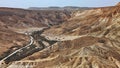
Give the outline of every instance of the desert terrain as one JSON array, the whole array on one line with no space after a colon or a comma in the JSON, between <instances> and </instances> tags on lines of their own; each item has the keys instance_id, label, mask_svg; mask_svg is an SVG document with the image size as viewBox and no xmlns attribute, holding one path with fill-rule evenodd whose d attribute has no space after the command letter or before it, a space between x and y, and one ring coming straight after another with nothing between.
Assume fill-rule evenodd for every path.
<instances>
[{"instance_id":1,"label":"desert terrain","mask_svg":"<svg viewBox=\"0 0 120 68\"><path fill-rule=\"evenodd\" d=\"M86 9L80 9L65 10L61 10L54 8L57 10L41 10L25 9L9 8L5 8L1 7L0 10L0 62L0 68L120 68L120 16L120 3L118 3L118 4L114 6L102 7Z\"/></svg>"}]
</instances>

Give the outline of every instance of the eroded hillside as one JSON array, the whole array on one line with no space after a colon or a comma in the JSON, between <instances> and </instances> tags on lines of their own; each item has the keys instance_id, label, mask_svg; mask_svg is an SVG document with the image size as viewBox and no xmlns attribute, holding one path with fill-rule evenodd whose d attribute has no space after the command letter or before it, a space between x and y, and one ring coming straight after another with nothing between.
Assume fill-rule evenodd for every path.
<instances>
[{"instance_id":1,"label":"eroded hillside","mask_svg":"<svg viewBox=\"0 0 120 68\"><path fill-rule=\"evenodd\" d=\"M32 36L34 40L34 42L33 44L26 47L25 47L8 58L10 63L6 64L2 64L8 68L19 68L23 67L24 68L28 67L35 68L120 68L120 23L120 8L119 3L118 5L109 7L95 8L88 10L86 10L82 12L79 10L72 13L70 19L68 19L61 24L57 25L55 25L42 31L34 31L30 37ZM13 58L17 58L16 57L21 59L14 60ZM31 53L32 51L32 55Z\"/></svg>"},{"instance_id":2,"label":"eroded hillside","mask_svg":"<svg viewBox=\"0 0 120 68\"><path fill-rule=\"evenodd\" d=\"M30 38L29 35L24 34L27 32L31 32L40 30L45 27L51 27L51 26L59 24L64 22L71 17L71 11L59 10L60 11L56 10L31 10L23 9L11 8L7 8L1 7L0 10L0 60L4 57L8 55L18 49L26 45L30 42ZM20 34L21 33L23 34Z\"/></svg>"},{"instance_id":3,"label":"eroded hillside","mask_svg":"<svg viewBox=\"0 0 120 68\"><path fill-rule=\"evenodd\" d=\"M49 29L43 33L47 33L46 34L50 32L52 34L61 35L59 34L74 35L82 35L90 33L103 31L114 24L115 26L115 24L119 24L118 21L119 23L119 18L120 6L114 6L110 7L96 8L91 10L87 10L83 12L79 11L75 12L72 16L67 22L62 24L62 25L55 26L50 29Z\"/></svg>"},{"instance_id":4,"label":"eroded hillside","mask_svg":"<svg viewBox=\"0 0 120 68\"><path fill-rule=\"evenodd\" d=\"M0 23L1 25L6 27L7 28L22 28L33 27L37 27L50 26L62 23L67 20L67 19L71 17L70 13L71 15L71 12L70 11L60 10L27 10L23 9L7 8L0 8Z\"/></svg>"},{"instance_id":5,"label":"eroded hillside","mask_svg":"<svg viewBox=\"0 0 120 68\"><path fill-rule=\"evenodd\" d=\"M92 10L87 10L83 12L76 11L78 12L74 13L73 17L68 20L68 22L62 24L57 26L54 26L47 30L42 34L45 36L47 36L48 40L51 36L59 36L55 38L59 40L60 41L55 44L42 51L36 53L18 62L13 63L13 65L16 64L30 64L34 63L33 66L35 68L46 68L44 67L53 68L59 68L57 67L64 68L120 68L120 57L119 59L120 53L120 12L120 6L118 5L116 6L109 7L90 9ZM64 41L62 39L66 39L67 36L72 36L70 37L76 36L74 37L78 36L78 38L76 38ZM61 39L62 36L63 38Z\"/></svg>"}]
</instances>

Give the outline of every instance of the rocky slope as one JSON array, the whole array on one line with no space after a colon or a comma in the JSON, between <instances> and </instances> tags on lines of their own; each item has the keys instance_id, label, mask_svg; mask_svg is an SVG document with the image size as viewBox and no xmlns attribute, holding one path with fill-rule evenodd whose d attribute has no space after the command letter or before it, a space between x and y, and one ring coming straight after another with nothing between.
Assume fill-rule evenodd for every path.
<instances>
[{"instance_id":1,"label":"rocky slope","mask_svg":"<svg viewBox=\"0 0 120 68\"><path fill-rule=\"evenodd\" d=\"M29 37L23 34L20 34L12 31L8 29L2 28L0 30L0 60L4 57L8 55L14 51L15 50L29 43Z\"/></svg>"},{"instance_id":2,"label":"rocky slope","mask_svg":"<svg viewBox=\"0 0 120 68\"><path fill-rule=\"evenodd\" d=\"M23 59L23 60L17 62L13 62L13 66L15 64L24 64L29 65L29 64L33 66L33 68L74 68L120 68L120 57L119 59L120 53L120 8L119 10L120 6L118 5L116 6L109 7L90 9L92 10L87 10L81 13L80 11L74 13L72 18L68 20L68 22L62 24L57 26L54 26L44 32L43 34L49 36L53 35L54 36L61 36L57 38L59 38L64 35L64 37L69 36L81 36L81 37L71 40L62 41L60 40L55 44L43 50Z\"/></svg>"},{"instance_id":3,"label":"rocky slope","mask_svg":"<svg viewBox=\"0 0 120 68\"><path fill-rule=\"evenodd\" d=\"M11 8L7 8L1 7L0 10L0 59L2 59L4 57L8 55L17 49L18 49L26 45L30 42L30 40L29 36L28 36L23 33L27 32L41 30L41 28L46 27L48 27L62 23L67 20L67 19L71 17L71 11L69 11L59 10L61 11L55 10L56 11L52 10L37 10L39 11L35 10L29 10L23 9ZM23 34L20 34L21 33Z\"/></svg>"},{"instance_id":4,"label":"rocky slope","mask_svg":"<svg viewBox=\"0 0 120 68\"><path fill-rule=\"evenodd\" d=\"M12 8L0 8L0 23L1 25L6 27L7 28L23 28L32 27L36 27L51 26L57 24L59 24L65 21L69 18L72 16L70 15L71 13L70 11L58 10L60 11L56 10L37 10L39 11L35 10L37 11L33 10L18 9Z\"/></svg>"},{"instance_id":5,"label":"rocky slope","mask_svg":"<svg viewBox=\"0 0 120 68\"><path fill-rule=\"evenodd\" d=\"M118 19L119 17L119 6L114 6L112 7L96 8L91 10L87 10L81 13L80 11L74 13L72 17L72 18L69 19L68 22L64 23L61 25L52 27L52 28L48 30L49 33L49 31L51 32L54 30L52 29L56 29L54 31L56 32L55 34L65 34L76 35L80 35L85 34L91 32L91 33L94 32L101 31L103 30L114 23L115 22L119 21L115 19ZM47 33L47 31L45 32ZM54 34L54 32L52 33Z\"/></svg>"},{"instance_id":6,"label":"rocky slope","mask_svg":"<svg viewBox=\"0 0 120 68\"><path fill-rule=\"evenodd\" d=\"M95 8L88 10L86 10L82 12L78 10L71 14L71 18L66 20L64 23L57 25L51 27L41 32L40 31L34 32L33 36L35 40L35 47L33 47L30 51L36 49L36 46L38 50L40 45L44 46L45 47L41 49L36 52L31 54L31 55L25 57L18 61L13 61L13 59L10 60L14 62L12 62L7 65L7 68L22 68L20 67L26 68L30 68L28 67L35 68L120 68L120 24L120 5L118 4L119 5L109 7ZM30 50L26 51L20 52L20 54L25 53L29 53L29 51ZM12 57L12 58L16 56L16 55ZM18 56L18 57L19 58L21 55Z\"/></svg>"}]
</instances>

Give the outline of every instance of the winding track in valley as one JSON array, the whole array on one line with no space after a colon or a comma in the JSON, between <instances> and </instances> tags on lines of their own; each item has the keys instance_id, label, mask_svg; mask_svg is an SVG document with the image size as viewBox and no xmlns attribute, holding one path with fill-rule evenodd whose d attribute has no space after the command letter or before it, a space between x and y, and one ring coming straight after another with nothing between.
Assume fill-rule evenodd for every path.
<instances>
[{"instance_id":1,"label":"winding track in valley","mask_svg":"<svg viewBox=\"0 0 120 68\"><path fill-rule=\"evenodd\" d=\"M46 42L48 43L52 41L60 41L71 40L82 37L86 36L87 35L79 36L71 36L73 37L69 36L62 36L64 35L60 36L54 36L52 37L48 35L44 35L43 34L44 38L43 40L41 36L39 42L41 45L41 46L45 46L46 44L43 43L43 41L50 40ZM30 39L30 43L23 47L15 51L6 57L1 60L0 62L0 68L1 68L2 65L4 64L5 60L9 59L9 58L18 53L26 48L31 46L34 42L34 38L35 40L34 36L28 34L26 35L29 35ZM36 32L39 32L39 33L36 34L35 32L35 36L36 35L40 36L39 35L40 32L40 34L43 32L45 32L43 31L49 28L45 28L39 31ZM33 33L34 33L34 32L33 31ZM49 38L50 39L48 39L48 38ZM47 40L44 40L45 39ZM49 47L49 46L48 45L48 47Z\"/></svg>"},{"instance_id":2,"label":"winding track in valley","mask_svg":"<svg viewBox=\"0 0 120 68\"><path fill-rule=\"evenodd\" d=\"M25 32L25 34L29 36L30 38L30 43L23 47L15 51L7 56L1 60L0 61L0 68L3 68L3 66L5 63L5 61L17 53L18 53L26 48L31 46L34 42L34 37L31 37L33 36L29 33L33 33L33 31L31 32L26 34ZM44 30L49 29L45 27L37 31L40 31L42 33ZM41 43L43 42L41 41L40 41ZM36 31L35 30L35 32L36 32Z\"/></svg>"},{"instance_id":3,"label":"winding track in valley","mask_svg":"<svg viewBox=\"0 0 120 68\"><path fill-rule=\"evenodd\" d=\"M36 31L41 31L41 32L49 28L46 27L42 27L44 28L40 28L35 30L29 31L29 33L22 32L25 34L29 36L30 38L30 43L23 47L15 51L1 60L0 61L0 67L1 65L4 61L12 56L23 49L30 46L34 43L34 39L30 33L33 33L31 32L38 30ZM31 30L31 29L30 28L30 30Z\"/></svg>"},{"instance_id":4,"label":"winding track in valley","mask_svg":"<svg viewBox=\"0 0 120 68\"><path fill-rule=\"evenodd\" d=\"M10 57L23 49L32 45L34 41L34 39L31 35L30 38L30 43L26 45L26 46L19 49L15 51L6 57L1 60L0 63L0 67L1 67L5 60L9 58Z\"/></svg>"}]
</instances>

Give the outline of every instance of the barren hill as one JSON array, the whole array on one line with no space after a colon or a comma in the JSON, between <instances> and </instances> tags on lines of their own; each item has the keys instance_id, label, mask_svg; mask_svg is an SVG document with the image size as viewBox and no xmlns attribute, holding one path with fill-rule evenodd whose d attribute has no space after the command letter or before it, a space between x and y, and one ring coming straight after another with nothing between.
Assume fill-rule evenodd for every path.
<instances>
[{"instance_id":1,"label":"barren hill","mask_svg":"<svg viewBox=\"0 0 120 68\"><path fill-rule=\"evenodd\" d=\"M54 26L44 32L43 34L47 36L59 36L58 38L62 37L63 34L65 40L65 36L82 36L72 40L61 41L55 44L51 47L43 51L38 52L27 58L22 61L26 60L26 61L22 63L29 63L29 61L30 59L30 62L34 62L34 59L37 66L34 67L37 68L35 67L40 68L45 67L54 68L58 67L65 68L120 68L120 57L119 59L120 53L120 48L119 50L120 42L120 6L119 5L115 6L99 8L96 8L82 12L78 11L74 13L70 19L66 22L60 25ZM39 64L42 64L41 67ZM38 63L38 66L37 64Z\"/></svg>"},{"instance_id":2,"label":"barren hill","mask_svg":"<svg viewBox=\"0 0 120 68\"><path fill-rule=\"evenodd\" d=\"M8 28L22 28L33 27L37 27L50 26L54 25L59 24L65 21L72 16L69 14L72 12L62 10L58 11L58 10L53 11L55 10L37 10L39 11L35 10L27 10L23 9L7 8L0 8L0 22L1 22L0 24L6 26Z\"/></svg>"},{"instance_id":3,"label":"barren hill","mask_svg":"<svg viewBox=\"0 0 120 68\"><path fill-rule=\"evenodd\" d=\"M29 36L25 35L24 32L30 31L34 31L35 29L35 31L39 30L44 27L48 27L62 23L67 20L67 19L71 17L71 12L69 11L63 11L65 10L60 11L48 10L50 11L42 10L38 10L40 11L34 10L19 9L17 8L9 8L1 7L0 10L0 59L1 59L6 56L13 52L14 50L18 49L26 45L30 42L30 40ZM24 34L19 34L19 33L23 33ZM13 49L14 49L13 51L12 50Z\"/></svg>"},{"instance_id":4,"label":"barren hill","mask_svg":"<svg viewBox=\"0 0 120 68\"><path fill-rule=\"evenodd\" d=\"M31 44L33 45L26 46L20 49L20 51L15 51L15 54L8 56L7 61L6 59L3 61L8 62L10 63L6 64L0 64L1 66L5 66L7 68L19 68L23 67L24 68L28 67L35 68L120 68L120 22L120 6L118 5L114 6L97 8L95 8L88 10L82 11L80 10L70 13L70 18L69 15L65 18L64 17L59 19L59 17L57 20L61 20L65 19L65 20L64 23L60 22L62 23L58 25L54 25L49 28L45 29L41 31L34 31L30 37L31 38L32 37L33 38L32 41L35 42ZM52 19L48 17L44 19L50 20ZM34 27L39 27L35 24L33 24ZM61 14L59 11L58 14ZM55 17L54 21L56 21ZM47 13L49 12L47 11L46 11ZM49 16L48 13L47 16ZM41 16L44 17L44 16L45 15ZM49 23L48 23L49 25L51 24Z\"/></svg>"},{"instance_id":5,"label":"barren hill","mask_svg":"<svg viewBox=\"0 0 120 68\"><path fill-rule=\"evenodd\" d=\"M89 33L97 32L102 31L107 28L107 27L113 25L111 24L116 24L114 23L119 21L119 15L120 9L119 11L120 6L114 6L110 7L96 8L95 9L87 10L83 12L79 11L76 11L69 20L61 25L59 25L55 26L50 29L48 29L48 33L49 33L49 30L51 34L52 32L53 31L53 34L64 34L77 35L81 35ZM45 32L46 34L47 32L47 31ZM54 31L52 30L54 29Z\"/></svg>"}]
</instances>

